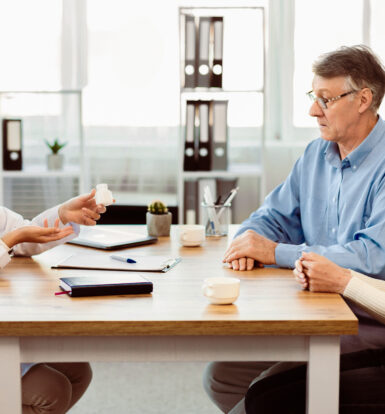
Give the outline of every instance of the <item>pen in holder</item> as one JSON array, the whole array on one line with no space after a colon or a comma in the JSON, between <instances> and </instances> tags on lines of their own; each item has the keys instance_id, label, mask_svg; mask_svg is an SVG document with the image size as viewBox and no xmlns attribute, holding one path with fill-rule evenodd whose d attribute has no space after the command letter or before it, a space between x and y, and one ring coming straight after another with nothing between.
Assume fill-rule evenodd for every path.
<instances>
[{"instance_id":1,"label":"pen in holder","mask_svg":"<svg viewBox=\"0 0 385 414\"><path fill-rule=\"evenodd\" d=\"M227 236L228 232L228 228L231 221L231 204L228 203L224 204L209 204L202 202L203 223L205 223L206 233L207 237L214 236L218 237L223 236Z\"/></svg>"}]
</instances>

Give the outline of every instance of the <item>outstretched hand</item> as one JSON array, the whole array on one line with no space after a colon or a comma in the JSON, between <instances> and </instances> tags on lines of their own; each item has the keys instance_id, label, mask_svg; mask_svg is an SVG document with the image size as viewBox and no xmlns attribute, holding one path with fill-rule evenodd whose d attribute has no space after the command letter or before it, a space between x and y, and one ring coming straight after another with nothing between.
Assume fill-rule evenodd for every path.
<instances>
[{"instance_id":1,"label":"outstretched hand","mask_svg":"<svg viewBox=\"0 0 385 414\"><path fill-rule=\"evenodd\" d=\"M59 219L56 219L55 223L53 227L48 227L48 223L47 218L44 222L44 227L36 226L24 226L16 229L6 234L2 239L10 248L17 244L25 242L41 243L45 243L59 240L64 238L68 236L73 233L73 228L69 226L63 228L59 228Z\"/></svg>"},{"instance_id":2,"label":"outstretched hand","mask_svg":"<svg viewBox=\"0 0 385 414\"><path fill-rule=\"evenodd\" d=\"M100 219L100 215L106 211L106 207L101 204L96 204L94 197L97 190L93 189L89 194L81 195L70 200L62 204L59 209L59 217L63 224L67 224L69 222L73 222L79 224L87 225L91 226L96 224L96 221Z\"/></svg>"}]
</instances>

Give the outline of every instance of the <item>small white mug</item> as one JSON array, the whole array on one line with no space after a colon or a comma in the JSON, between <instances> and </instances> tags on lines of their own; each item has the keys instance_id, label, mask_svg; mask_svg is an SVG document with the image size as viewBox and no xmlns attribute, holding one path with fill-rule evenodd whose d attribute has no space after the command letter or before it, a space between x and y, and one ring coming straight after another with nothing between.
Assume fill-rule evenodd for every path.
<instances>
[{"instance_id":1,"label":"small white mug","mask_svg":"<svg viewBox=\"0 0 385 414\"><path fill-rule=\"evenodd\" d=\"M240 287L240 280L236 278L230 277L212 277L204 280L202 288L203 294L209 299L212 304L231 304L236 301L239 295Z\"/></svg>"},{"instance_id":2,"label":"small white mug","mask_svg":"<svg viewBox=\"0 0 385 414\"><path fill-rule=\"evenodd\" d=\"M205 240L205 226L201 225L179 225L178 228L178 238L180 243L184 246L200 246Z\"/></svg>"}]
</instances>

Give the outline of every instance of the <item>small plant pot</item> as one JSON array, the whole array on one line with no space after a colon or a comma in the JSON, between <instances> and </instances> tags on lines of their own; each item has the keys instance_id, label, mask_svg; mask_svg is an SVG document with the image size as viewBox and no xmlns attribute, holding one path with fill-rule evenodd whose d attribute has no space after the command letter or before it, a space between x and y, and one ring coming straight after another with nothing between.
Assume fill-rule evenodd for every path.
<instances>
[{"instance_id":1,"label":"small plant pot","mask_svg":"<svg viewBox=\"0 0 385 414\"><path fill-rule=\"evenodd\" d=\"M63 168L63 164L64 158L62 154L48 154L47 157L47 164L48 170L60 170Z\"/></svg>"},{"instance_id":2,"label":"small plant pot","mask_svg":"<svg viewBox=\"0 0 385 414\"><path fill-rule=\"evenodd\" d=\"M148 234L150 236L160 237L163 236L170 236L170 230L172 219L172 215L171 211L166 214L158 214L158 215L147 212L146 215L146 219Z\"/></svg>"}]
</instances>

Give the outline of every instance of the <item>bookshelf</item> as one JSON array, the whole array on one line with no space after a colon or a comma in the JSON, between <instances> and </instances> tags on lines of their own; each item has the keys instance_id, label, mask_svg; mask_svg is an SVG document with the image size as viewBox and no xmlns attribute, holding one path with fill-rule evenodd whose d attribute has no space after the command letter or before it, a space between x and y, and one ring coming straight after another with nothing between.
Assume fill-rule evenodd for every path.
<instances>
[{"instance_id":1,"label":"bookshelf","mask_svg":"<svg viewBox=\"0 0 385 414\"><path fill-rule=\"evenodd\" d=\"M0 204L21 214L26 218L31 218L45 209L62 202L84 191L87 187L85 176L84 146L82 120L82 92L78 90L63 90L59 91L0 91L0 112L2 145L0 145ZM15 142L19 141L22 163L18 166L9 166L8 157L12 156L5 141L10 139L4 125L4 119L6 123L13 120L19 120L21 127ZM64 158L63 167L57 170L48 169L47 156L51 152L44 140L52 143L57 137L61 143L67 142L66 146L60 151Z\"/></svg>"},{"instance_id":2,"label":"bookshelf","mask_svg":"<svg viewBox=\"0 0 385 414\"><path fill-rule=\"evenodd\" d=\"M263 158L265 127L265 77L266 31L265 23L267 7L266 1L220 2L194 2L193 7L187 4L179 8L180 72L180 120L178 178L178 187L179 223L190 222L200 222L199 215L202 185L209 184L220 192L219 188L225 188L234 185L238 180L246 177L252 180L259 189L260 201L264 199L264 179ZM207 169L207 164L201 163L202 119L201 111L202 105L209 104L209 155L212 164ZM225 131L226 161L221 169L213 169L216 146L215 129ZM216 102L226 103L227 112L224 125L220 127L215 125L215 108ZM186 165L187 147L192 155L194 147L195 164L189 159ZM186 209L191 209L191 203L195 204L195 215L188 214ZM249 189L240 187L239 195ZM194 123L190 122L194 113ZM218 29L218 20L222 26ZM195 105L195 111L190 108Z\"/></svg>"}]
</instances>

